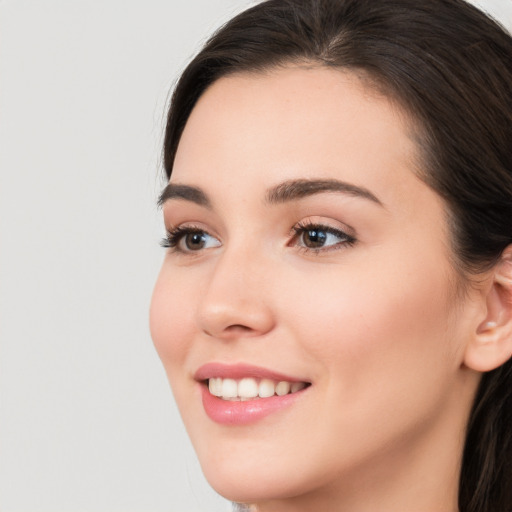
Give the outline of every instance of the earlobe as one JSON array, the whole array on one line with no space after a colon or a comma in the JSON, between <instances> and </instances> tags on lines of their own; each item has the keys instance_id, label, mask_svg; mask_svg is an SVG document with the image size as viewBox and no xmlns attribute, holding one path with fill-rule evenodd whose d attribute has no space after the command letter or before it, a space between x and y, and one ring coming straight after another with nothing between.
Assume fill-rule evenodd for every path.
<instances>
[{"instance_id":1,"label":"earlobe","mask_svg":"<svg viewBox=\"0 0 512 512\"><path fill-rule=\"evenodd\" d=\"M487 314L484 320L479 324L473 337L466 349L465 360L465 365L474 370L481 372L491 371L505 363L512 355L512 244L503 253L490 275L491 282L485 298L486 302Z\"/></svg>"}]
</instances>

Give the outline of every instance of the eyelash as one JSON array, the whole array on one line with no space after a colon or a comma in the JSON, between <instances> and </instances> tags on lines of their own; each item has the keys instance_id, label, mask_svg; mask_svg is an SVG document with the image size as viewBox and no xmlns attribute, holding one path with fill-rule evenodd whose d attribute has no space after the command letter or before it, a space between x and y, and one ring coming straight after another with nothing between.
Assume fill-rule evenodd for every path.
<instances>
[{"instance_id":1,"label":"eyelash","mask_svg":"<svg viewBox=\"0 0 512 512\"><path fill-rule=\"evenodd\" d=\"M208 233L203 229L198 227L192 226L178 226L178 227L168 230L165 237L161 240L160 244L163 248L172 249L177 251L184 252L178 246L179 242L183 239L184 236L191 234L201 234Z\"/></svg>"},{"instance_id":2,"label":"eyelash","mask_svg":"<svg viewBox=\"0 0 512 512\"><path fill-rule=\"evenodd\" d=\"M293 235L291 245L296 246L301 236L308 232L320 232L335 236L339 238L341 242L331 245L314 248L303 246L297 246L301 252L317 254L333 250L338 250L344 247L352 246L357 242L356 238L339 229L334 228L330 226L312 222L300 222L292 228L291 232ZM211 236L207 231L202 228L193 226L179 226L167 231L167 235L162 239L160 245L164 248L171 249L175 252L179 252L185 254L191 254L195 252L200 252L200 250L185 250L179 247L181 240L188 235L199 234Z\"/></svg>"},{"instance_id":3,"label":"eyelash","mask_svg":"<svg viewBox=\"0 0 512 512\"><path fill-rule=\"evenodd\" d=\"M349 247L353 246L356 242L356 238L341 230L330 226L308 221L309 222L300 222L291 229L294 234L293 242L295 242L307 232L323 232L338 237L341 241L332 245L313 248L303 246L299 246L299 249L303 252L317 254L324 252L341 249L348 246Z\"/></svg>"}]
</instances>

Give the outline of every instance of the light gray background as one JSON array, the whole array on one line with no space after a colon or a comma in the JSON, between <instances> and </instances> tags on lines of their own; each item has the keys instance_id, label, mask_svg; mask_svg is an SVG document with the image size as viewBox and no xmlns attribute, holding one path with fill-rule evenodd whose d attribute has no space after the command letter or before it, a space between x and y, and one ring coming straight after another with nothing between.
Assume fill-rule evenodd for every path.
<instances>
[{"instance_id":1,"label":"light gray background","mask_svg":"<svg viewBox=\"0 0 512 512\"><path fill-rule=\"evenodd\" d=\"M252 2L245 0L0 0L0 424L0 512L219 512L229 510L229 504L215 495L204 481L178 415L167 382L149 338L147 313L152 287L164 251L157 246L163 229L154 203L160 188L159 159L164 107L172 82L207 34L229 17ZM512 0L483 0L478 2L512 27Z\"/></svg>"}]
</instances>

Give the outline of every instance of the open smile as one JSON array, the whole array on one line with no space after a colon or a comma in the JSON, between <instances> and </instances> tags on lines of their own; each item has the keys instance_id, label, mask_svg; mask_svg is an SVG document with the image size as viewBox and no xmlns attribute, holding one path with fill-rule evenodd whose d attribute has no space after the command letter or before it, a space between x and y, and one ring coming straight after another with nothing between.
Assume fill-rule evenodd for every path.
<instances>
[{"instance_id":1,"label":"open smile","mask_svg":"<svg viewBox=\"0 0 512 512\"><path fill-rule=\"evenodd\" d=\"M244 365L233 365L209 364L200 368L195 376L201 386L202 401L204 409L209 418L217 423L228 425L242 425L252 423L287 407L296 401L312 383L288 377L262 368Z\"/></svg>"}]
</instances>

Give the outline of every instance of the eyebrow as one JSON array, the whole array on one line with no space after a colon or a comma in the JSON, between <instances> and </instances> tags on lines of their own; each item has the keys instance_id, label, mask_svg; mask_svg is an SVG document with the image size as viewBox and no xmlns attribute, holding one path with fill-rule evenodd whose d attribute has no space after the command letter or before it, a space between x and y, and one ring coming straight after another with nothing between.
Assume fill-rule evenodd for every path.
<instances>
[{"instance_id":1,"label":"eyebrow","mask_svg":"<svg viewBox=\"0 0 512 512\"><path fill-rule=\"evenodd\" d=\"M266 199L269 204L277 204L295 200L321 193L332 192L339 192L369 200L383 207L382 202L371 192L368 189L335 179L322 179L318 180L298 179L296 180L288 180L272 188L267 192Z\"/></svg>"},{"instance_id":2,"label":"eyebrow","mask_svg":"<svg viewBox=\"0 0 512 512\"><path fill-rule=\"evenodd\" d=\"M266 196L266 201L270 204L278 204L300 199L321 193L338 192L369 200L383 207L382 202L371 192L368 189L335 179L296 179L286 181L268 190ZM160 195L158 201L158 206L162 206L167 200L174 199L180 199L192 202L201 206L211 209L212 205L210 200L204 191L198 187L188 185L168 183Z\"/></svg>"},{"instance_id":3,"label":"eyebrow","mask_svg":"<svg viewBox=\"0 0 512 512\"><path fill-rule=\"evenodd\" d=\"M160 195L157 204L161 207L168 199L182 199L211 209L211 202L205 193L198 187L188 185L168 183Z\"/></svg>"}]
</instances>

